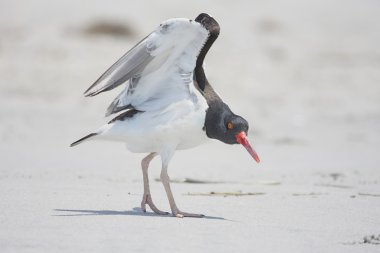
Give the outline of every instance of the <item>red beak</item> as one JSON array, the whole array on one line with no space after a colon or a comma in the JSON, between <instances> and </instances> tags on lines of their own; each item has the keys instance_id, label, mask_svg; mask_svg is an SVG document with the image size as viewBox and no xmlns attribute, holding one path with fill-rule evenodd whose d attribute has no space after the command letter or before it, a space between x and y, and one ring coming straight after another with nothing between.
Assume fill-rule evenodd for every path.
<instances>
[{"instance_id":1,"label":"red beak","mask_svg":"<svg viewBox=\"0 0 380 253\"><path fill-rule=\"evenodd\" d=\"M250 154L255 160L258 164L260 161L260 159L258 155L254 149L251 146L248 140L246 133L243 131L236 135L236 139L238 143L242 144Z\"/></svg>"}]
</instances>

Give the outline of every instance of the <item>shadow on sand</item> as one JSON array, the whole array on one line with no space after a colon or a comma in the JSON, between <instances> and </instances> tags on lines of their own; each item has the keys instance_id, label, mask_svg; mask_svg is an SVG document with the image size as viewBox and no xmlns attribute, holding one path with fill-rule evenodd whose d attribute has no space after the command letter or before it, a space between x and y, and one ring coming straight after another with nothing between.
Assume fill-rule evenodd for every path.
<instances>
[{"instance_id":1,"label":"shadow on sand","mask_svg":"<svg viewBox=\"0 0 380 253\"><path fill-rule=\"evenodd\" d=\"M52 210L59 213L51 215L54 216L67 216L65 217L72 216L91 216L96 215L94 216L120 215L135 216L154 217L171 218L175 217L170 214L166 215L159 215L152 212L143 212L141 208L136 207L132 209L134 210L125 211L107 210L86 210L80 209L82 210L74 209L56 209ZM203 219L227 220L222 217L210 216L204 216Z\"/></svg>"}]
</instances>

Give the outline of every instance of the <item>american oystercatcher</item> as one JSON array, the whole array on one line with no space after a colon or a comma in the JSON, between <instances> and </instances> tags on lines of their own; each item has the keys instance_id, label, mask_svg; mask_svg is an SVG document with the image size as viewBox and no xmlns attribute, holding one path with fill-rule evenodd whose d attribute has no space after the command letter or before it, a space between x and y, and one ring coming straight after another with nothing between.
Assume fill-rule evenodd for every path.
<instances>
[{"instance_id":1,"label":"american oystercatcher","mask_svg":"<svg viewBox=\"0 0 380 253\"><path fill-rule=\"evenodd\" d=\"M85 96L93 96L112 89L126 82L126 87L116 98L107 109L106 116L119 112L116 117L96 131L71 144L73 146L88 140L111 140L125 142L129 151L139 153L149 153L142 161L144 191L141 207L145 213L147 204L156 213L162 215L169 214L158 209L153 203L149 187L148 170L149 163L155 156L160 155L162 162L162 168L160 176L168 198L172 214L178 217L202 217L203 215L183 212L179 210L174 200L170 185L167 171L169 163L175 151L195 147L210 138L219 140L228 144L242 144L256 161L260 161L258 155L250 145L247 137L248 129L248 122L243 118L233 113L217 94L207 80L203 67L204 58L219 34L220 28L216 20L207 14L202 13L194 20L180 18L170 19L164 22L155 30L130 50L115 63L90 87L85 92Z\"/></svg>"}]
</instances>

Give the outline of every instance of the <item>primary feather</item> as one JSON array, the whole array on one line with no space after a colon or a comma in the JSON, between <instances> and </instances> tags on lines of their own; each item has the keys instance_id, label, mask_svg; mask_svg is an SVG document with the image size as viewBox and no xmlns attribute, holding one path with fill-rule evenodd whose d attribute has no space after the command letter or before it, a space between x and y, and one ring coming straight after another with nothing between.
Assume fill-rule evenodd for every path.
<instances>
[{"instance_id":1,"label":"primary feather","mask_svg":"<svg viewBox=\"0 0 380 253\"><path fill-rule=\"evenodd\" d=\"M104 73L85 93L86 96L94 96L102 92L110 90L126 82L126 87L116 98L108 108L106 114L107 116L125 109L134 108L140 111L146 111L162 109L175 102L190 98L194 95L190 90L194 87L192 79L197 57L208 37L210 33L199 23L188 19L179 18L175 19L170 19L164 22L154 31L123 56Z\"/></svg>"}]
</instances>

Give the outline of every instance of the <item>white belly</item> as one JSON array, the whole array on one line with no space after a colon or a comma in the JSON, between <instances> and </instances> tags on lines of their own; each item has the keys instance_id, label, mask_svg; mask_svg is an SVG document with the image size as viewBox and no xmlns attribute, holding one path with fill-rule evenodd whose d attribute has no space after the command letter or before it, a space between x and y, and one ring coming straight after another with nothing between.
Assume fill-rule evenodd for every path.
<instances>
[{"instance_id":1,"label":"white belly","mask_svg":"<svg viewBox=\"0 0 380 253\"><path fill-rule=\"evenodd\" d=\"M132 118L121 121L117 121L102 128L101 138L111 140L122 141L126 143L128 149L132 152L140 153L155 152L159 153L169 147L176 149L187 149L192 148L206 141L207 137L205 131L203 130L207 105L203 100L196 103L190 100L181 101L172 104L163 110L157 111L150 111L135 114Z\"/></svg>"}]
</instances>

